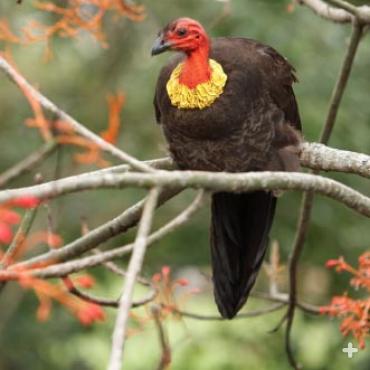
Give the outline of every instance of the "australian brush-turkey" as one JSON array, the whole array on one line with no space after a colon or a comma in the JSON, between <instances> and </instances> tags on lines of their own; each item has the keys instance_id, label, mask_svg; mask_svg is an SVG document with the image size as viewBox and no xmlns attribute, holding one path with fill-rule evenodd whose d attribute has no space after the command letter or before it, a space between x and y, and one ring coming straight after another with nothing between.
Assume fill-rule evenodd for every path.
<instances>
[{"instance_id":1,"label":"australian brush-turkey","mask_svg":"<svg viewBox=\"0 0 370 370\"><path fill-rule=\"evenodd\" d=\"M168 24L160 33L152 49L152 56L168 50L180 52L161 70L156 87L154 103L157 122L161 124L171 155L180 169L193 170L235 172L258 171L294 171L299 169L298 152L301 126L298 109L292 86L296 80L293 67L275 49L248 38L220 38L210 39L201 24L189 18L180 18ZM235 316L247 299L265 255L276 204L276 198L274 192L255 191L238 194L225 192L213 193L210 239L215 301L222 316L229 319Z\"/></svg>"}]
</instances>

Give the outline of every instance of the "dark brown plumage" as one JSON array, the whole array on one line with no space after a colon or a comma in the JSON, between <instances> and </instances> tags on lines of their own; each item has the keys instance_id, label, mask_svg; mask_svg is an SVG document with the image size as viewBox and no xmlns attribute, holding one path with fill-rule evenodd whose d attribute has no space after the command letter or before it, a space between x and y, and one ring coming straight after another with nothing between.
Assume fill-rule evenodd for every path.
<instances>
[{"instance_id":1,"label":"dark brown plumage","mask_svg":"<svg viewBox=\"0 0 370 370\"><path fill-rule=\"evenodd\" d=\"M295 80L294 70L290 64L272 48L250 39L240 38L218 38L211 41L209 57L220 63L228 78L224 91L209 108L201 109L180 109L172 105L166 90L166 84L174 68L185 58L189 57L189 53L178 55L162 69L157 84L154 101L157 122L161 123L172 156L179 168L195 170L237 172L272 170L297 170L299 166L297 150L300 140L301 123L292 85ZM271 192L260 191L240 194L222 193L214 194L212 200L211 245L213 276L216 303L223 317L232 318L245 302L254 283L268 244L268 236L274 215L276 199ZM166 28L176 29L176 25L171 25Z\"/></svg>"}]
</instances>

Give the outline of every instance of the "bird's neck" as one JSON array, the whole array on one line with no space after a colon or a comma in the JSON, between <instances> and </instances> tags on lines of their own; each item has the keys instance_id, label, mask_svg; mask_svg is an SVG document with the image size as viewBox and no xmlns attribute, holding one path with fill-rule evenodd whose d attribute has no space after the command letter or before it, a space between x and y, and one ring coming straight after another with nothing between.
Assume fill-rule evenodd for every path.
<instances>
[{"instance_id":1,"label":"bird's neck","mask_svg":"<svg viewBox=\"0 0 370 370\"><path fill-rule=\"evenodd\" d=\"M180 84L186 85L188 88L193 89L198 85L205 82L209 81L211 77L211 69L209 63L209 48L208 44L204 44L193 52L187 54L179 79Z\"/></svg>"}]
</instances>

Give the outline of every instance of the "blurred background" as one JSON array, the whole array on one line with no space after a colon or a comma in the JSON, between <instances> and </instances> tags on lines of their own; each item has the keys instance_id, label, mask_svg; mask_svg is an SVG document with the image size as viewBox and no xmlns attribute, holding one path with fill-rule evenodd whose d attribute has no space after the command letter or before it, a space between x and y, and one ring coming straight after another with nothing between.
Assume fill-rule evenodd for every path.
<instances>
[{"instance_id":1,"label":"blurred background","mask_svg":"<svg viewBox=\"0 0 370 370\"><path fill-rule=\"evenodd\" d=\"M122 114L122 127L117 146L143 160L166 156L166 147L159 127L155 122L152 104L155 82L160 69L170 55L150 58L151 45L157 33L168 21L183 15L200 20L212 36L241 36L253 38L274 47L295 66L300 82L295 87L303 123L305 140L316 141L324 121L332 88L338 74L350 33L350 25L337 25L319 18L306 7L291 7L289 0L219 0L141 0L147 15L142 22L133 22L128 19L107 19L104 26L109 47L103 49L89 34L82 32L77 39L54 38L52 43L53 57L46 63L43 58L45 47L43 43L11 48L14 59L20 71L50 99L92 130L98 133L106 128L108 112L106 101L107 94L124 91L126 100ZM15 284L9 284L0 297L0 370L96 370L105 368L110 349L115 312L108 308L106 322L85 328L63 308L55 303L51 318L40 324L35 317L38 302L33 293L22 290ZM224 322L171 319L165 321L173 353L173 370L280 370L289 369L284 349L284 330L271 333L285 311L280 311L262 317ZM317 196L309 235L300 267L300 297L305 301L320 305L328 304L332 296L348 290L350 295L357 295L348 284L348 274L339 275L325 268L326 260L343 255L349 263L356 265L358 256L370 246L369 221L333 201ZM202 292L189 298L183 308L201 314L216 314L209 281L208 210L206 206L184 227L162 240L147 254L143 275L149 277L168 264L175 276L188 278ZM368 348L349 361L342 352L342 348L349 341L340 334L338 320L330 320L326 317L310 317L298 311L293 329L293 340L299 360L310 370L370 370L370 356ZM330 144L339 148L368 153L370 146L370 45L368 37L361 45ZM68 242L79 237L82 217L93 228L117 215L144 195L144 191L126 189L90 192L66 196L51 204L56 231ZM25 126L24 121L33 115L24 97L5 77L0 75L0 173L40 146L41 140L38 132ZM130 337L126 349L126 368L132 370L154 369L160 357L160 349L155 328L150 322L141 327L138 322L149 314L140 308L131 324L138 331ZM271 237L279 242L282 264L286 263L294 236L300 198L299 193L286 193L280 200ZM8 20L14 31L20 33L20 29L32 19L48 23L56 19L53 15L38 11L26 0L20 6L13 1L0 1L0 18ZM75 149L64 147L37 169L45 180L54 178L56 171L61 176L87 171L96 167L77 164L72 160ZM94 269L97 282L94 292L111 297L119 296L121 280L99 269ZM182 210L194 194L190 191L174 199L161 209L155 223L156 227ZM368 182L355 176L328 174L333 177L369 195ZM133 234L129 233L104 244L104 248L121 245L132 239ZM11 187L33 184L34 172L12 182ZM272 304L251 298L244 312ZM266 274L262 269L255 291L263 291L268 288ZM41 210L34 225L34 229L45 229L47 215ZM286 269L280 283L280 290L286 291ZM137 298L146 293L138 290Z\"/></svg>"}]
</instances>

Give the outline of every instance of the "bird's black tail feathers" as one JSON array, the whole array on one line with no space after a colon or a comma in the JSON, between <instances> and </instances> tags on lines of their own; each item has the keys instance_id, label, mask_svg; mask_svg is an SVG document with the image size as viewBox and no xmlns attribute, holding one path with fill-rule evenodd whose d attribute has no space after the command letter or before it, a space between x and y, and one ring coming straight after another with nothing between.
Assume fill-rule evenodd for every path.
<instances>
[{"instance_id":1,"label":"bird's black tail feathers","mask_svg":"<svg viewBox=\"0 0 370 370\"><path fill-rule=\"evenodd\" d=\"M269 231L271 227L276 205L276 199L271 192L259 191L255 192L238 194L222 192L213 194L212 201L211 244L211 252L215 298L219 311L224 318L232 319L247 300L249 293L255 282L258 271L261 265L267 248Z\"/></svg>"}]
</instances>

